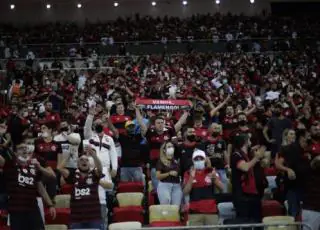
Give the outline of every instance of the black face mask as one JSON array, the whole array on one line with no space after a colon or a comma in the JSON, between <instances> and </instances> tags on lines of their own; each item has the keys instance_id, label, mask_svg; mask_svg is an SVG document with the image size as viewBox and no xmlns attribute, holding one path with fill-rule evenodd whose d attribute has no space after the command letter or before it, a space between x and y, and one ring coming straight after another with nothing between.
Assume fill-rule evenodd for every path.
<instances>
[{"instance_id":1,"label":"black face mask","mask_svg":"<svg viewBox=\"0 0 320 230\"><path fill-rule=\"evenodd\" d=\"M59 130L61 130L61 132L65 132L69 131L69 128L67 127L63 127Z\"/></svg>"},{"instance_id":2,"label":"black face mask","mask_svg":"<svg viewBox=\"0 0 320 230\"><path fill-rule=\"evenodd\" d=\"M240 126L244 126L247 125L247 121L243 120L239 120L241 121L238 121L238 125Z\"/></svg>"},{"instance_id":3,"label":"black face mask","mask_svg":"<svg viewBox=\"0 0 320 230\"><path fill-rule=\"evenodd\" d=\"M213 132L212 135L214 137L218 137L220 134L220 132Z\"/></svg>"},{"instance_id":4,"label":"black face mask","mask_svg":"<svg viewBox=\"0 0 320 230\"><path fill-rule=\"evenodd\" d=\"M97 125L95 126L95 130L97 133L101 133L103 130L103 126L101 125Z\"/></svg>"},{"instance_id":5,"label":"black face mask","mask_svg":"<svg viewBox=\"0 0 320 230\"><path fill-rule=\"evenodd\" d=\"M277 118L278 117L282 114L281 113L280 111L274 111L273 115L274 114Z\"/></svg>"},{"instance_id":6,"label":"black face mask","mask_svg":"<svg viewBox=\"0 0 320 230\"><path fill-rule=\"evenodd\" d=\"M89 171L89 169L85 170L83 170L80 168L79 167L79 171L83 173L88 173Z\"/></svg>"},{"instance_id":7,"label":"black face mask","mask_svg":"<svg viewBox=\"0 0 320 230\"><path fill-rule=\"evenodd\" d=\"M188 141L192 142L196 141L196 136L194 135L188 135L187 138Z\"/></svg>"},{"instance_id":8,"label":"black face mask","mask_svg":"<svg viewBox=\"0 0 320 230\"><path fill-rule=\"evenodd\" d=\"M316 141L320 141L320 134L314 134L316 135L312 135L312 139Z\"/></svg>"}]
</instances>

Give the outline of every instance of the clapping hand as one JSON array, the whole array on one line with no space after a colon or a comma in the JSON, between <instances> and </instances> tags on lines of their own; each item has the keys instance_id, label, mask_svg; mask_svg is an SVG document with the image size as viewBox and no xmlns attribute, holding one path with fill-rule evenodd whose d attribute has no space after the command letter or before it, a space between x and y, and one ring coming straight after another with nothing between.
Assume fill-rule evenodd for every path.
<instances>
[{"instance_id":1,"label":"clapping hand","mask_svg":"<svg viewBox=\"0 0 320 230\"><path fill-rule=\"evenodd\" d=\"M97 115L96 114L96 110L95 106L91 106L89 109L89 114L93 116Z\"/></svg>"},{"instance_id":2,"label":"clapping hand","mask_svg":"<svg viewBox=\"0 0 320 230\"><path fill-rule=\"evenodd\" d=\"M178 172L173 170L169 172L169 175L172 176L177 177L178 176Z\"/></svg>"},{"instance_id":3,"label":"clapping hand","mask_svg":"<svg viewBox=\"0 0 320 230\"><path fill-rule=\"evenodd\" d=\"M196 171L194 167L193 166L190 170L190 175L193 179L195 177Z\"/></svg>"}]
</instances>

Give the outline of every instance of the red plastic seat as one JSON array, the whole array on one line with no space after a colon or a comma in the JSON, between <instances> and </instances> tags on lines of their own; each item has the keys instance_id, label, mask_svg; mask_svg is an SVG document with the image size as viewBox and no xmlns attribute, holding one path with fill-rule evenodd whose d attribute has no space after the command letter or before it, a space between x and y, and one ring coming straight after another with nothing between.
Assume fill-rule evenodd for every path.
<instances>
[{"instance_id":1,"label":"red plastic seat","mask_svg":"<svg viewBox=\"0 0 320 230\"><path fill-rule=\"evenodd\" d=\"M53 220L50 214L48 209L46 210L45 211L45 220L46 224L64 225L68 225L70 220L70 216L71 210L68 208L56 208L56 218Z\"/></svg>"},{"instance_id":2,"label":"red plastic seat","mask_svg":"<svg viewBox=\"0 0 320 230\"><path fill-rule=\"evenodd\" d=\"M266 176L276 176L278 172L278 171L275 167L271 167L269 168L265 168L264 171Z\"/></svg>"},{"instance_id":3,"label":"red plastic seat","mask_svg":"<svg viewBox=\"0 0 320 230\"><path fill-rule=\"evenodd\" d=\"M8 214L7 210L0 210L0 229L4 228L5 226L6 228L7 222Z\"/></svg>"},{"instance_id":4,"label":"red plastic seat","mask_svg":"<svg viewBox=\"0 0 320 230\"><path fill-rule=\"evenodd\" d=\"M144 191L144 186L142 182L120 182L118 185L117 192L119 193L123 193L136 192L143 193Z\"/></svg>"},{"instance_id":5,"label":"red plastic seat","mask_svg":"<svg viewBox=\"0 0 320 230\"><path fill-rule=\"evenodd\" d=\"M65 184L61 186L61 194L71 194L73 189L73 185L67 184Z\"/></svg>"},{"instance_id":6,"label":"red plastic seat","mask_svg":"<svg viewBox=\"0 0 320 230\"><path fill-rule=\"evenodd\" d=\"M115 207L113 210L113 222L118 223L116 222L121 222L136 221L141 223L142 225L144 222L144 210L142 206L129 206L127 207Z\"/></svg>"},{"instance_id":7,"label":"red plastic seat","mask_svg":"<svg viewBox=\"0 0 320 230\"><path fill-rule=\"evenodd\" d=\"M285 214L285 211L283 205L277 201L275 200L263 200L262 203L262 215L263 217L274 216L281 216Z\"/></svg>"},{"instance_id":8,"label":"red plastic seat","mask_svg":"<svg viewBox=\"0 0 320 230\"><path fill-rule=\"evenodd\" d=\"M149 206L154 205L156 204L157 196L156 190L155 192L154 190L148 193L148 204Z\"/></svg>"},{"instance_id":9,"label":"red plastic seat","mask_svg":"<svg viewBox=\"0 0 320 230\"><path fill-rule=\"evenodd\" d=\"M183 223L182 223L178 221L157 221L153 222L148 226L153 227L169 227L180 226L184 226Z\"/></svg>"}]
</instances>

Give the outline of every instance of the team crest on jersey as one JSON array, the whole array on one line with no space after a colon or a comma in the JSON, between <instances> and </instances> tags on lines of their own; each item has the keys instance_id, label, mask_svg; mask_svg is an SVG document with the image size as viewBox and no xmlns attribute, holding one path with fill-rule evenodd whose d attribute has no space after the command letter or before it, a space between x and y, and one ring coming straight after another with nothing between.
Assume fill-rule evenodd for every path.
<instances>
[{"instance_id":1,"label":"team crest on jersey","mask_svg":"<svg viewBox=\"0 0 320 230\"><path fill-rule=\"evenodd\" d=\"M218 143L217 146L217 148L221 148L222 147L221 143Z\"/></svg>"},{"instance_id":2,"label":"team crest on jersey","mask_svg":"<svg viewBox=\"0 0 320 230\"><path fill-rule=\"evenodd\" d=\"M28 170L25 168L22 169L23 173L28 173Z\"/></svg>"},{"instance_id":3,"label":"team crest on jersey","mask_svg":"<svg viewBox=\"0 0 320 230\"><path fill-rule=\"evenodd\" d=\"M51 149L52 151L56 151L57 147L56 149L56 146L52 146Z\"/></svg>"},{"instance_id":4,"label":"team crest on jersey","mask_svg":"<svg viewBox=\"0 0 320 230\"><path fill-rule=\"evenodd\" d=\"M30 173L33 175L36 175L36 173L35 169L31 168L33 169L30 169Z\"/></svg>"},{"instance_id":5,"label":"team crest on jersey","mask_svg":"<svg viewBox=\"0 0 320 230\"><path fill-rule=\"evenodd\" d=\"M209 177L211 176L207 176L205 177L205 181L207 184L211 184L212 182L211 178Z\"/></svg>"},{"instance_id":6,"label":"team crest on jersey","mask_svg":"<svg viewBox=\"0 0 320 230\"><path fill-rule=\"evenodd\" d=\"M87 184L90 185L94 182L93 181L92 178L88 178L86 181Z\"/></svg>"}]
</instances>

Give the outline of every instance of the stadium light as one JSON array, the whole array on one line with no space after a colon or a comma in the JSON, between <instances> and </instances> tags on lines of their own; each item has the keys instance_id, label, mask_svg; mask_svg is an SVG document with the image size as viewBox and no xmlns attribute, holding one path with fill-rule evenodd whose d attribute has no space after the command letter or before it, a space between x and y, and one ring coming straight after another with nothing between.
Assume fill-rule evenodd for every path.
<instances>
[{"instance_id":1,"label":"stadium light","mask_svg":"<svg viewBox=\"0 0 320 230\"><path fill-rule=\"evenodd\" d=\"M51 5L49 4L47 4L46 7L47 9L51 9Z\"/></svg>"},{"instance_id":2,"label":"stadium light","mask_svg":"<svg viewBox=\"0 0 320 230\"><path fill-rule=\"evenodd\" d=\"M13 4L11 4L10 7L11 10L15 9L15 5Z\"/></svg>"},{"instance_id":3,"label":"stadium light","mask_svg":"<svg viewBox=\"0 0 320 230\"><path fill-rule=\"evenodd\" d=\"M154 1L152 1L151 5L154 6L156 6L157 3Z\"/></svg>"},{"instance_id":4,"label":"stadium light","mask_svg":"<svg viewBox=\"0 0 320 230\"><path fill-rule=\"evenodd\" d=\"M181 3L185 6L189 3L185 0Z\"/></svg>"},{"instance_id":5,"label":"stadium light","mask_svg":"<svg viewBox=\"0 0 320 230\"><path fill-rule=\"evenodd\" d=\"M119 3L118 2L114 2L114 7L118 7L119 5Z\"/></svg>"},{"instance_id":6,"label":"stadium light","mask_svg":"<svg viewBox=\"0 0 320 230\"><path fill-rule=\"evenodd\" d=\"M250 0L250 3L253 4L255 3L255 0Z\"/></svg>"},{"instance_id":7,"label":"stadium light","mask_svg":"<svg viewBox=\"0 0 320 230\"><path fill-rule=\"evenodd\" d=\"M219 5L220 4L220 0L216 0L216 4Z\"/></svg>"},{"instance_id":8,"label":"stadium light","mask_svg":"<svg viewBox=\"0 0 320 230\"><path fill-rule=\"evenodd\" d=\"M77 6L77 8L80 8L78 9L82 8L82 4L80 3L78 3Z\"/></svg>"}]
</instances>

